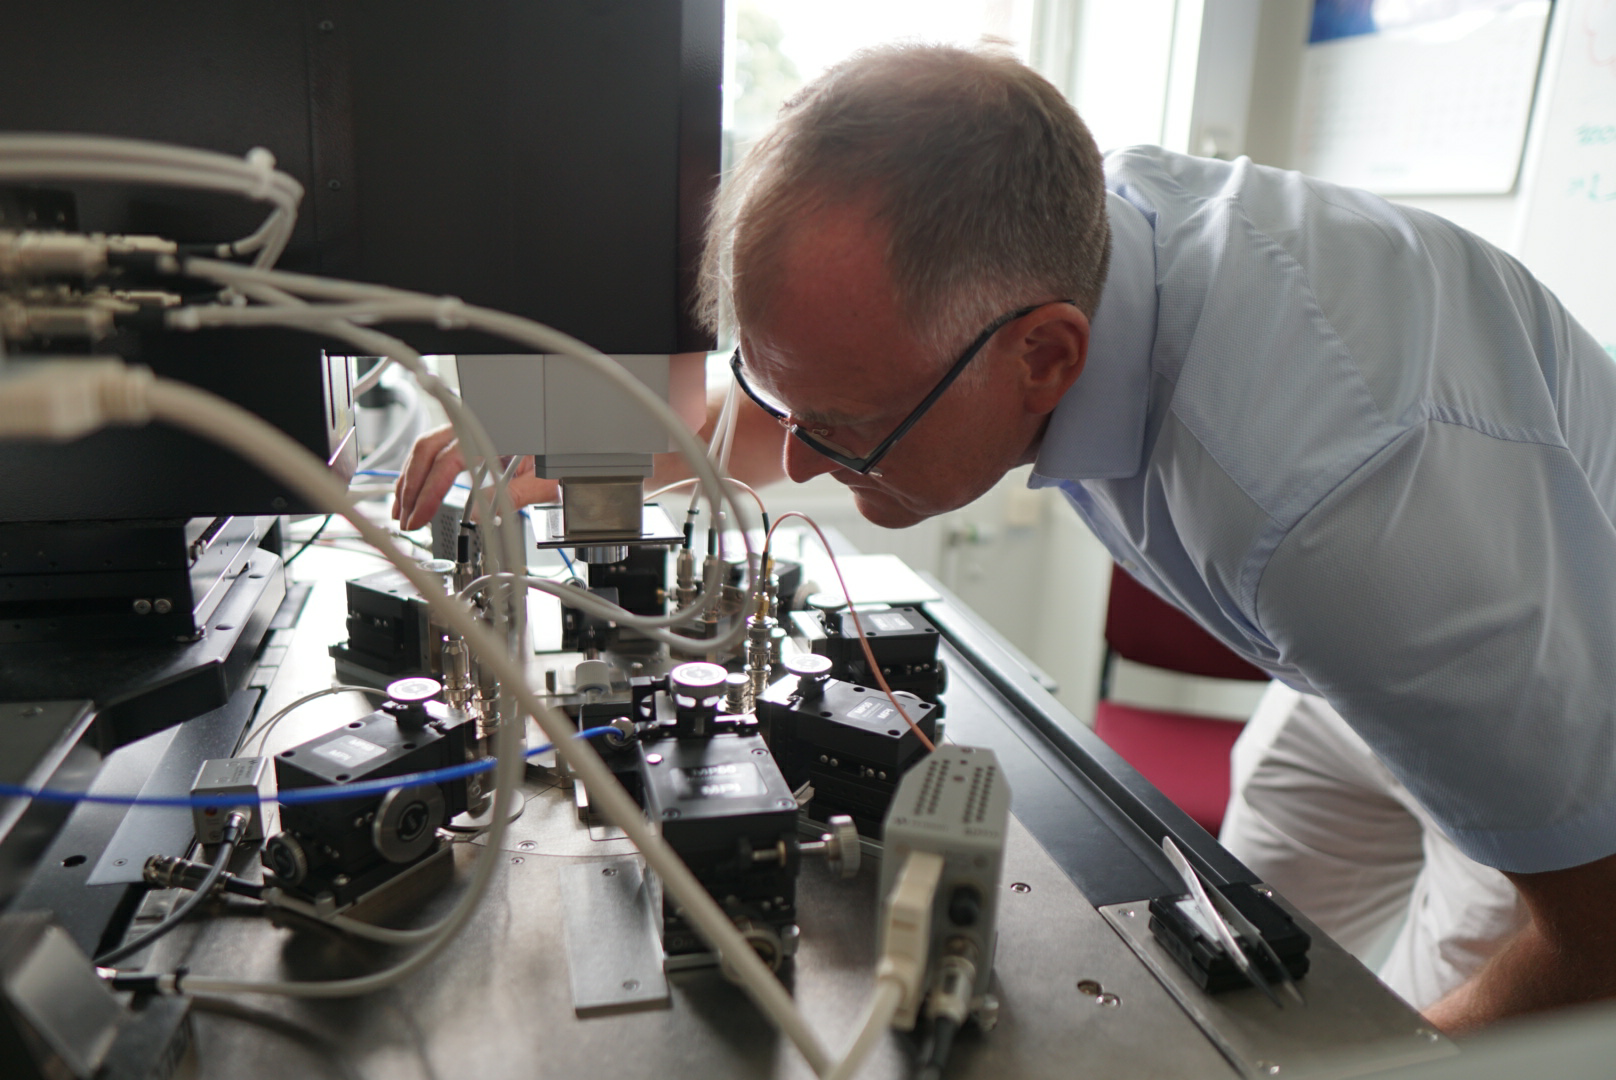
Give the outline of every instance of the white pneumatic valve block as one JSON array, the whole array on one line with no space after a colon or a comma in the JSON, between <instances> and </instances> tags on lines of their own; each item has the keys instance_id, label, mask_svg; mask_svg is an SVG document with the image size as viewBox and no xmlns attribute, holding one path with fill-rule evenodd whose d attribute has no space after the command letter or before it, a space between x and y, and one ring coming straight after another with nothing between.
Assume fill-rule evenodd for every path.
<instances>
[{"instance_id":1,"label":"white pneumatic valve block","mask_svg":"<svg viewBox=\"0 0 1616 1080\"><path fill-rule=\"evenodd\" d=\"M884 823L881 896L888 896L911 854L942 857L942 866L932 900L926 993L944 973L947 956L973 957L975 981L970 990L973 1002L983 1000L988 991L997 936L996 923L1011 793L992 750L945 744L912 767L901 781ZM893 1024L906 1031L915 1021L913 1002L908 1002Z\"/></svg>"}]
</instances>

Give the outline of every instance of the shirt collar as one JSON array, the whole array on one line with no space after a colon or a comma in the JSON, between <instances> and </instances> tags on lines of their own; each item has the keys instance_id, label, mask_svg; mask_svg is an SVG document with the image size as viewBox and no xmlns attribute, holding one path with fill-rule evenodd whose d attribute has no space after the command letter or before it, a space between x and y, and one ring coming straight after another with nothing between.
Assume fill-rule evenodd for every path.
<instances>
[{"instance_id":1,"label":"shirt collar","mask_svg":"<svg viewBox=\"0 0 1616 1080\"><path fill-rule=\"evenodd\" d=\"M1154 233L1144 214L1116 193L1106 192L1112 248L1106 283L1091 326L1090 342L1084 371L1058 404L1048 423L1028 486L1051 486L1067 480L1117 479L1135 475L1142 465L1150 380L1150 358L1154 338L1157 306Z\"/></svg>"}]
</instances>

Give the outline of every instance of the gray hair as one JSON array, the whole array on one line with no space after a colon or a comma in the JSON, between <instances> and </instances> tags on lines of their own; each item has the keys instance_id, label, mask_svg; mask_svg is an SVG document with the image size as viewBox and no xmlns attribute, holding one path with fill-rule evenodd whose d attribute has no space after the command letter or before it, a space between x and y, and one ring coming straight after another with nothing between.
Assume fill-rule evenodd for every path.
<instances>
[{"instance_id":1,"label":"gray hair","mask_svg":"<svg viewBox=\"0 0 1616 1080\"><path fill-rule=\"evenodd\" d=\"M1069 298L1092 317L1104 286L1110 251L1102 159L1092 137L1074 109L1046 79L1005 53L935 46L893 45L861 52L831 69L785 104L775 127L756 143L722 189L709 225L696 311L710 330L733 320L743 328L766 311L781 271L777 258L795 223L816 209L872 197L875 218L891 228L886 258L900 311L925 348L939 350L961 346L993 319L1020 305Z\"/></svg>"}]
</instances>

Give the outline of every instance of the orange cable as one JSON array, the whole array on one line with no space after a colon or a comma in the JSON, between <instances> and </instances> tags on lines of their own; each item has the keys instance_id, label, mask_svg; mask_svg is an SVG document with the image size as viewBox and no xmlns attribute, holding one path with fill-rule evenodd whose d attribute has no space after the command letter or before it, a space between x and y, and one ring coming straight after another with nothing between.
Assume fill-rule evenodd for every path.
<instances>
[{"instance_id":1,"label":"orange cable","mask_svg":"<svg viewBox=\"0 0 1616 1080\"><path fill-rule=\"evenodd\" d=\"M936 748L933 742L903 708L891 689L874 656L837 560L828 541L818 525L804 513L792 510L780 514L771 525L763 546L763 559L768 560L774 532L784 520L791 518L801 519L813 530L831 562L854 622L864 654L876 681L900 715L917 736L928 752L934 752Z\"/></svg>"}]
</instances>

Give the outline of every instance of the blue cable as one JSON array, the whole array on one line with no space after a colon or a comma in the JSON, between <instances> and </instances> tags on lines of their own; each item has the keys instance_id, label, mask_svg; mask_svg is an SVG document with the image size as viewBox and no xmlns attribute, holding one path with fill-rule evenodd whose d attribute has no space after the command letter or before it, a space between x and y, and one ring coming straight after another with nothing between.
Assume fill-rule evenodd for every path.
<instances>
[{"instance_id":1,"label":"blue cable","mask_svg":"<svg viewBox=\"0 0 1616 1080\"><path fill-rule=\"evenodd\" d=\"M556 548L555 550L561 555L567 570L572 577L576 578L578 577L572 561L568 556L564 548Z\"/></svg>"},{"instance_id":2,"label":"blue cable","mask_svg":"<svg viewBox=\"0 0 1616 1080\"><path fill-rule=\"evenodd\" d=\"M489 758L475 762L356 783L292 789L260 799L264 802L277 802L283 805L301 805L384 794L393 789L454 780L492 770L496 760ZM227 809L242 805L243 796L153 796L96 794L0 783L0 797L23 797L58 803L92 803L113 805ZM598 726L580 731L574 738L592 738L619 730L611 726ZM525 752L529 759L553 749L553 744L547 743Z\"/></svg>"}]
</instances>

